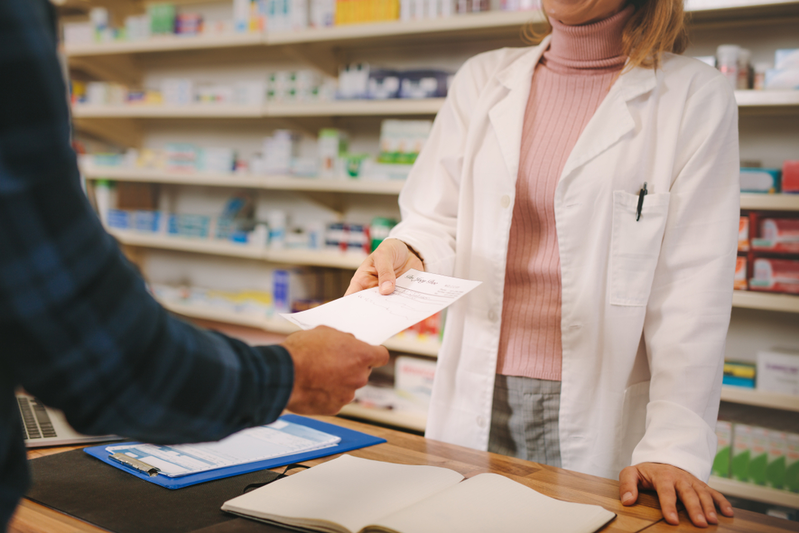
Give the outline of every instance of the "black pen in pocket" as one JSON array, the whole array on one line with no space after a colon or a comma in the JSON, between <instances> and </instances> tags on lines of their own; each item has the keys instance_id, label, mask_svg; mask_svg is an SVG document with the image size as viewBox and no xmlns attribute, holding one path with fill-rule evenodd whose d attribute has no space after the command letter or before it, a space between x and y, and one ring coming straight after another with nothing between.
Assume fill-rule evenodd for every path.
<instances>
[{"instance_id":1,"label":"black pen in pocket","mask_svg":"<svg viewBox=\"0 0 799 533\"><path fill-rule=\"evenodd\" d=\"M647 188L647 184L645 181L644 183L640 191L639 191L637 208L636 213L637 213L636 217L636 221L640 220L642 209L644 198L648 193Z\"/></svg>"}]
</instances>

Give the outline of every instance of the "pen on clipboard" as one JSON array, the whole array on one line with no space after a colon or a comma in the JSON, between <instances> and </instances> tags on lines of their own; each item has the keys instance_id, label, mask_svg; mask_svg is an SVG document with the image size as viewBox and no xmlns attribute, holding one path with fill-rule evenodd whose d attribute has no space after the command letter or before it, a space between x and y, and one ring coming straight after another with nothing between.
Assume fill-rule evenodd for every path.
<instances>
[{"instance_id":1,"label":"pen on clipboard","mask_svg":"<svg viewBox=\"0 0 799 533\"><path fill-rule=\"evenodd\" d=\"M160 471L160 469L138 460L122 453L116 453L109 456L110 459L141 472L147 474L152 477L157 476Z\"/></svg>"},{"instance_id":2,"label":"pen on clipboard","mask_svg":"<svg viewBox=\"0 0 799 533\"><path fill-rule=\"evenodd\" d=\"M639 192L636 213L636 221L640 220L642 209L644 198L648 193L647 188L647 184L645 181L643 185Z\"/></svg>"}]
</instances>

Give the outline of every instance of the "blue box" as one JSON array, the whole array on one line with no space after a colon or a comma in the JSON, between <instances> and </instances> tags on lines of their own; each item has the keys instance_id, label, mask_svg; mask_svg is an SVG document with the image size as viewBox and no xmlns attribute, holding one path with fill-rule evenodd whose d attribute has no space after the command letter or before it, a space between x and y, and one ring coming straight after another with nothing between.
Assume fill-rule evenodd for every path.
<instances>
[{"instance_id":1,"label":"blue box","mask_svg":"<svg viewBox=\"0 0 799 533\"><path fill-rule=\"evenodd\" d=\"M107 223L109 227L119 229L132 229L132 213L124 210L114 209L109 209L107 215Z\"/></svg>"},{"instance_id":2,"label":"blue box","mask_svg":"<svg viewBox=\"0 0 799 533\"><path fill-rule=\"evenodd\" d=\"M210 222L210 217L202 215L182 214L170 214L168 221L168 234L182 237L209 238Z\"/></svg>"},{"instance_id":3,"label":"blue box","mask_svg":"<svg viewBox=\"0 0 799 533\"><path fill-rule=\"evenodd\" d=\"M780 192L781 188L781 169L769 168L764 168L742 167L740 170L740 186L741 192L752 193L768 193L772 194Z\"/></svg>"},{"instance_id":4,"label":"blue box","mask_svg":"<svg viewBox=\"0 0 799 533\"><path fill-rule=\"evenodd\" d=\"M134 212L134 229L143 232L158 232L159 230L161 218L161 213L157 211L145 210L138 210Z\"/></svg>"}]
</instances>

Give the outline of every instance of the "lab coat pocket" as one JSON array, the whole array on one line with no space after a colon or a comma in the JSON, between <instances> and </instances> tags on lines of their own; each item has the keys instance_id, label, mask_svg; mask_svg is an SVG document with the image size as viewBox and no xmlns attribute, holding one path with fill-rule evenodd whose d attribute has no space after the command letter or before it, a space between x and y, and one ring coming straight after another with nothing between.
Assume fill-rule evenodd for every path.
<instances>
[{"instance_id":1,"label":"lab coat pocket","mask_svg":"<svg viewBox=\"0 0 799 533\"><path fill-rule=\"evenodd\" d=\"M631 386L625 389L623 402L622 421L619 448L620 452L619 456L624 462L620 467L628 466L631 461L632 455L635 448L644 436L646 429L646 422L647 406L649 402L649 395L650 381L644 381Z\"/></svg>"},{"instance_id":2,"label":"lab coat pocket","mask_svg":"<svg viewBox=\"0 0 799 533\"><path fill-rule=\"evenodd\" d=\"M644 198L640 219L636 220L637 214L638 196L624 191L614 191L613 203L610 273L610 305L633 306L645 306L648 300L660 251L668 213L669 193L648 194Z\"/></svg>"}]
</instances>

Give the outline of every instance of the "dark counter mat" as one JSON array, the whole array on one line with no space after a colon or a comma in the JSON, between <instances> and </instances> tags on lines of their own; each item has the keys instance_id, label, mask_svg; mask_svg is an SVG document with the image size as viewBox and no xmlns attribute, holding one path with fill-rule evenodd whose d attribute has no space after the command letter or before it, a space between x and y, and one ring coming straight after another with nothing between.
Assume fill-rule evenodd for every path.
<instances>
[{"instance_id":1,"label":"dark counter mat","mask_svg":"<svg viewBox=\"0 0 799 533\"><path fill-rule=\"evenodd\" d=\"M25 497L39 503L116 533L189 533L206 528L216 532L245 532L261 533L290 531L285 529L233 516L219 510L225 501L242 494L243 488L252 483L264 483L276 479L277 473L266 470L208 482L176 490L167 489L139 479L90 456L80 449L29 460L33 484Z\"/></svg>"}]
</instances>

